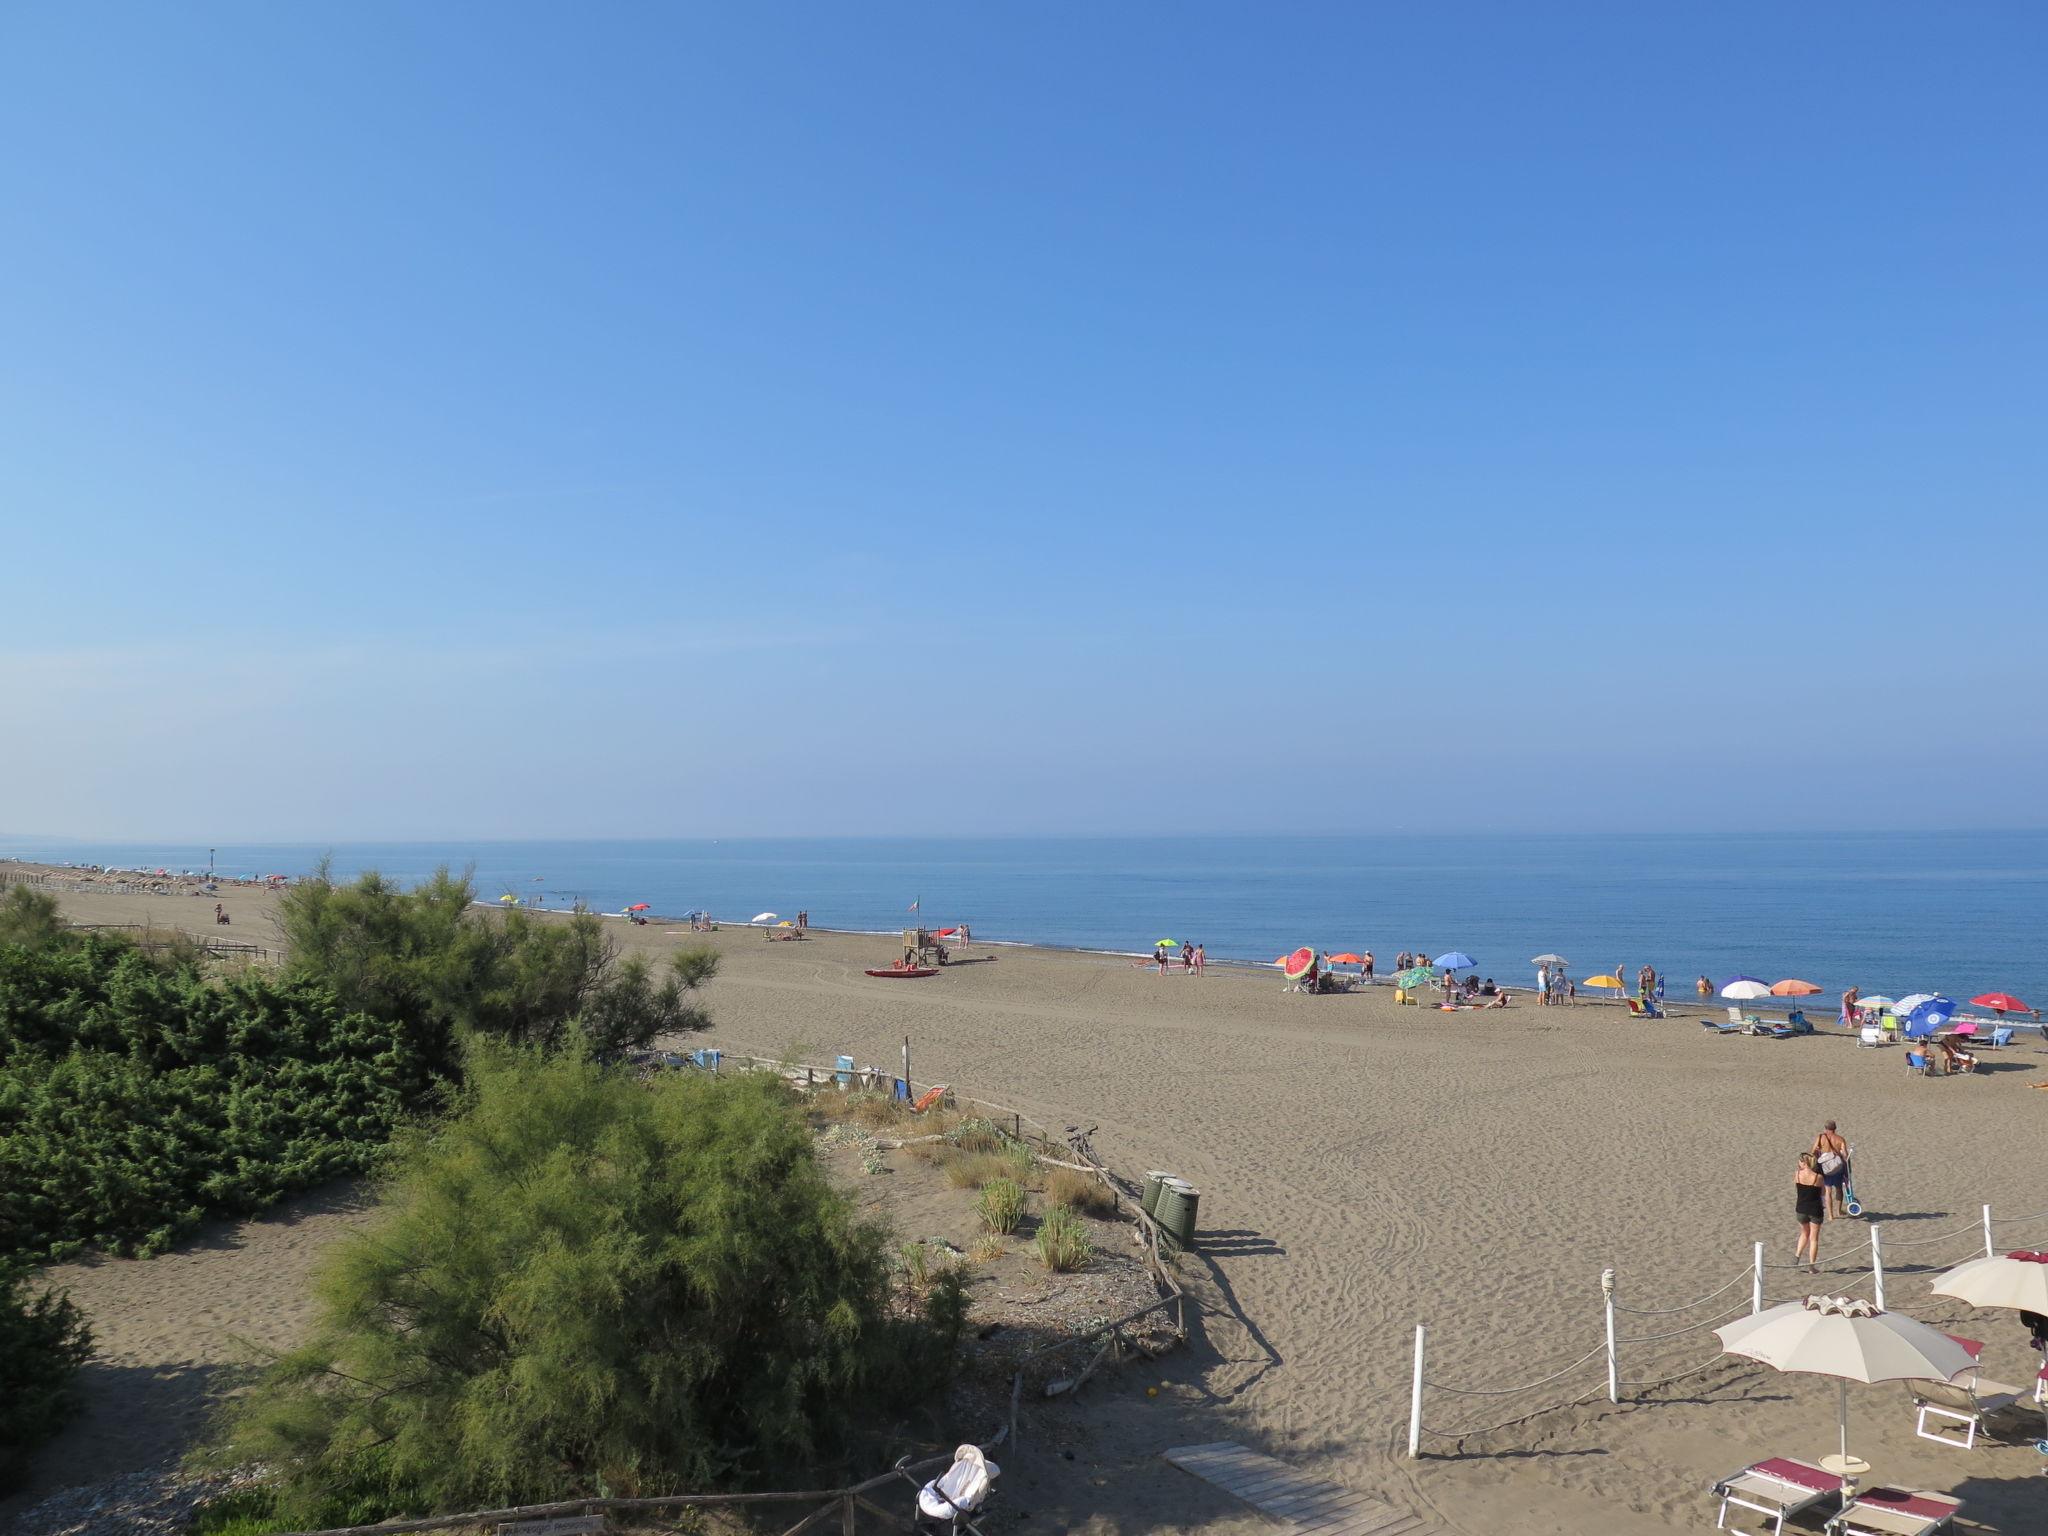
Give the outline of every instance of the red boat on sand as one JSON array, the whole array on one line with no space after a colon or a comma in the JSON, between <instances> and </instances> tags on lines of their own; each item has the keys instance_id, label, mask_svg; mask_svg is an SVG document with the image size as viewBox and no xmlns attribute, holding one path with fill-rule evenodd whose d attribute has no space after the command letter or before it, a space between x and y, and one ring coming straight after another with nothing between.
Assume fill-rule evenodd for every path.
<instances>
[{"instance_id":1,"label":"red boat on sand","mask_svg":"<svg viewBox=\"0 0 2048 1536\"><path fill-rule=\"evenodd\" d=\"M939 970L935 967L907 966L899 965L885 968L869 968L864 973L871 977L895 979L916 979L936 975Z\"/></svg>"}]
</instances>

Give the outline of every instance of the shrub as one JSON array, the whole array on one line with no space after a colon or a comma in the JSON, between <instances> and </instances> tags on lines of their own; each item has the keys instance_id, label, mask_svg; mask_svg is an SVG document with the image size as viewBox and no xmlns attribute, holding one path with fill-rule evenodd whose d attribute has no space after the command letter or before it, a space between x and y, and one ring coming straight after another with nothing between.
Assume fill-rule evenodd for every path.
<instances>
[{"instance_id":1,"label":"shrub","mask_svg":"<svg viewBox=\"0 0 2048 1536\"><path fill-rule=\"evenodd\" d=\"M1077 1211L1107 1219L1117 1213L1117 1201L1113 1192L1097 1177L1072 1169L1053 1168L1048 1172L1046 1180L1046 1196L1049 1202L1065 1205Z\"/></svg>"},{"instance_id":2,"label":"shrub","mask_svg":"<svg viewBox=\"0 0 2048 1536\"><path fill-rule=\"evenodd\" d=\"M1025 1207L1025 1191L1012 1179L997 1177L982 1186L975 1209L983 1225L993 1234L1009 1234L1016 1230L1022 1219Z\"/></svg>"},{"instance_id":3,"label":"shrub","mask_svg":"<svg viewBox=\"0 0 2048 1536\"><path fill-rule=\"evenodd\" d=\"M772 1075L664 1074L646 1085L577 1051L554 1056L476 1041L466 1055L467 1082L456 1113L433 1133L406 1136L379 1215L330 1259L317 1281L318 1317L308 1343L276 1359L252 1392L231 1406L215 1455L225 1464L265 1463L276 1471L280 1512L306 1523L336 1497L359 1493L389 1514L749 1484L815 1466L892 1396L942 1380L965 1314L958 1276L939 1276L917 1319L892 1318L885 1240L826 1179L795 1097Z\"/></svg>"},{"instance_id":4,"label":"shrub","mask_svg":"<svg viewBox=\"0 0 2048 1536\"><path fill-rule=\"evenodd\" d=\"M991 1263L1004 1257L1007 1250L1001 1235L991 1233L984 1235L976 1240L971 1251L971 1258L978 1263Z\"/></svg>"},{"instance_id":5,"label":"shrub","mask_svg":"<svg viewBox=\"0 0 2048 1536\"><path fill-rule=\"evenodd\" d=\"M342 1004L403 1025L414 1048L437 1072L453 1069L460 1036L473 1032L517 1043L560 1047L573 1031L604 1059L644 1046L660 1034L702 1029L708 1025L692 994L716 974L718 956L708 948L678 951L661 978L641 956L621 959L600 918L582 911L564 919L538 917L520 908L488 914L474 907L474 884L443 869L410 891L369 872L348 884L335 884L323 869L287 890L278 907L291 973L330 987Z\"/></svg>"},{"instance_id":6,"label":"shrub","mask_svg":"<svg viewBox=\"0 0 2048 1536\"><path fill-rule=\"evenodd\" d=\"M1040 1260L1049 1271L1066 1272L1082 1268L1091 1256L1092 1246L1080 1218L1067 1206L1055 1204L1046 1209L1035 1237L1035 1244Z\"/></svg>"},{"instance_id":7,"label":"shrub","mask_svg":"<svg viewBox=\"0 0 2048 1536\"><path fill-rule=\"evenodd\" d=\"M216 984L194 963L157 964L133 947L94 936L81 941L0 948L0 1253L66 1253L90 1243L122 1252L157 1253L211 1212L252 1213L290 1191L369 1167L406 1106L431 1090L431 1079L393 1024L340 1008L330 992L314 984L253 972Z\"/></svg>"},{"instance_id":8,"label":"shrub","mask_svg":"<svg viewBox=\"0 0 2048 1536\"><path fill-rule=\"evenodd\" d=\"M14 885L0 899L0 946L15 945L38 947L64 939L67 932L60 905L54 895L22 885Z\"/></svg>"},{"instance_id":9,"label":"shrub","mask_svg":"<svg viewBox=\"0 0 2048 1536\"><path fill-rule=\"evenodd\" d=\"M19 1484L26 1470L30 1452L64 1425L78 1410L73 1388L76 1371L92 1353L92 1334L77 1306L64 1294L46 1290L31 1298L25 1266L17 1262L0 1263L0 1494Z\"/></svg>"}]
</instances>

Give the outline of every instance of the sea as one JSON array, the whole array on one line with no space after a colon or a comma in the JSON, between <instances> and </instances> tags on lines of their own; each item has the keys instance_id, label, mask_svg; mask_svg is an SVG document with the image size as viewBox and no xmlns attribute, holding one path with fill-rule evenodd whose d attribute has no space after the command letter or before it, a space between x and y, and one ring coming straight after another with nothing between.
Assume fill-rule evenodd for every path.
<instances>
[{"instance_id":1,"label":"sea","mask_svg":"<svg viewBox=\"0 0 2048 1536\"><path fill-rule=\"evenodd\" d=\"M1868 993L1941 992L1960 1001L1997 990L2048 1008L2048 831L1685 835L1228 836L956 839L853 838L306 844L91 843L0 834L0 857L252 876L302 876L324 858L340 877L370 870L410 883L444 866L471 873L480 900L615 912L640 901L665 917L703 910L728 923L807 912L813 927L878 932L970 922L976 940L1142 954L1163 938L1202 943L1211 959L1264 965L1299 945L1373 953L1383 975L1398 951L1469 954L1482 976L1528 984L1536 955L1563 954L1575 978L1654 964L1678 999L1690 1001L1696 976L1807 980L1823 988L1822 1011L1852 982Z\"/></svg>"}]
</instances>

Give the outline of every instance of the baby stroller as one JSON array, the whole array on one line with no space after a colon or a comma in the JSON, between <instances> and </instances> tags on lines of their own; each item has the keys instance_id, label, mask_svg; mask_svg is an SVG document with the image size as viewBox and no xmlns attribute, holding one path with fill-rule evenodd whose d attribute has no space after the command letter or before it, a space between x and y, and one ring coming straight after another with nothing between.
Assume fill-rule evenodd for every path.
<instances>
[{"instance_id":1,"label":"baby stroller","mask_svg":"<svg viewBox=\"0 0 2048 1536\"><path fill-rule=\"evenodd\" d=\"M915 1530L920 1533L942 1533L946 1536L955 1536L964 1526L972 1528L967 1518L978 1511L986 1500L1000 1468L986 1458L978 1446L967 1444L957 1447L953 1465L918 1491Z\"/></svg>"}]
</instances>

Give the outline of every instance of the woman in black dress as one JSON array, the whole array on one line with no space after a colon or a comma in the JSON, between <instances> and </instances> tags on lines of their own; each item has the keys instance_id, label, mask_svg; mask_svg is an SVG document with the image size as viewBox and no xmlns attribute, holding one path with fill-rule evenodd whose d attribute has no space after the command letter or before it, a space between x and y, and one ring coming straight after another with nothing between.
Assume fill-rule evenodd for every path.
<instances>
[{"instance_id":1,"label":"woman in black dress","mask_svg":"<svg viewBox=\"0 0 2048 1536\"><path fill-rule=\"evenodd\" d=\"M1809 1152L1801 1154L1795 1176L1795 1213L1800 1229L1796 1259L1807 1261L1810 1273L1819 1274L1818 1251L1822 1226L1825 1220L1824 1199L1824 1180L1815 1155Z\"/></svg>"}]
</instances>

